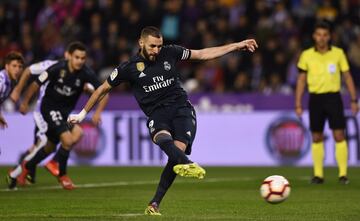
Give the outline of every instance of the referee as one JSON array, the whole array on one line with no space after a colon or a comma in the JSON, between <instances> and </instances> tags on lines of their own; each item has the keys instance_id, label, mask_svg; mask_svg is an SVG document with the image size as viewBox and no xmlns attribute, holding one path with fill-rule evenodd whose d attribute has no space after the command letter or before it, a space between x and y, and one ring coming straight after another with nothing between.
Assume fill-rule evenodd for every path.
<instances>
[{"instance_id":1,"label":"referee","mask_svg":"<svg viewBox=\"0 0 360 221\"><path fill-rule=\"evenodd\" d=\"M314 46L302 52L299 60L297 66L299 70L299 75L297 80L295 110L298 117L301 117L303 110L301 101L306 83L310 94L309 99L309 107L310 127L312 134L312 154L314 165L314 175L310 182L314 184L321 184L324 182L323 165L324 154L323 131L326 119L328 120L336 145L336 158L339 169L339 183L344 184L349 184L347 173L348 147L345 138L345 121L344 110L342 100L340 93L341 85L341 73L351 97L351 109L354 116L358 111L358 107L355 86L349 70L349 65L343 50L330 44L330 38L331 32L329 24L324 22L320 22L315 25L313 36L315 44Z\"/></svg>"}]
</instances>

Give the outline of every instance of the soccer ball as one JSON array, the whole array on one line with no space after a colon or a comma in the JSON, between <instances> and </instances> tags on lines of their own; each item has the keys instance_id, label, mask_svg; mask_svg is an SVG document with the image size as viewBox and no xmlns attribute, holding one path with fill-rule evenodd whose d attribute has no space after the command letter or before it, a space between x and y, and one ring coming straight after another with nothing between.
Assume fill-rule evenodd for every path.
<instances>
[{"instance_id":1,"label":"soccer ball","mask_svg":"<svg viewBox=\"0 0 360 221\"><path fill-rule=\"evenodd\" d=\"M263 181L263 182L260 188L260 193L263 198L268 202L274 204L279 203L287 199L290 193L290 185L287 179L282 176L278 175L273 175L268 177Z\"/></svg>"}]
</instances>

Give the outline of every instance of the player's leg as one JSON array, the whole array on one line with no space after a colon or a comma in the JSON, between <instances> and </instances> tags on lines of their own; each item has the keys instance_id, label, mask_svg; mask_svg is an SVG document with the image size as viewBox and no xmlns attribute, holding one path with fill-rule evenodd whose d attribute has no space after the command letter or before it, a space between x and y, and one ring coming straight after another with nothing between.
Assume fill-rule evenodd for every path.
<instances>
[{"instance_id":1,"label":"player's leg","mask_svg":"<svg viewBox=\"0 0 360 221\"><path fill-rule=\"evenodd\" d=\"M37 140L40 144L37 144L37 151L32 151L35 152L33 157L29 156L24 159L28 161L25 165L25 169L33 170L36 166L39 163L56 150L56 147L59 142L59 135L64 131L68 130L66 123L63 119L60 111L51 109L43 108L41 112L34 112L34 119L38 130L36 134ZM43 143L46 143L45 147Z\"/></svg>"},{"instance_id":2,"label":"player's leg","mask_svg":"<svg viewBox=\"0 0 360 221\"><path fill-rule=\"evenodd\" d=\"M196 114L194 109L190 103L186 103L185 105L179 107L176 112L176 115L173 121L174 132L174 138L176 146L184 152L189 155L191 152L192 144L195 138L196 132L196 125L197 127L196 118ZM174 167L174 172L181 176L188 177L194 177L199 179L203 179L205 175L205 170L196 163L192 163L188 164L179 164Z\"/></svg>"},{"instance_id":3,"label":"player's leg","mask_svg":"<svg viewBox=\"0 0 360 221\"><path fill-rule=\"evenodd\" d=\"M309 109L310 127L312 134L312 144L311 146L313 162L313 178L311 179L311 183L316 184L320 184L324 182L324 174L323 170L324 152L323 131L325 123L326 118L326 114L323 108L323 97L316 95L311 94L309 101Z\"/></svg>"},{"instance_id":4,"label":"player's leg","mask_svg":"<svg viewBox=\"0 0 360 221\"><path fill-rule=\"evenodd\" d=\"M31 160L35 155L40 148L46 145L47 141L47 138L46 133L48 129L47 124L43 117L41 113L37 111L33 111L33 116L35 124L34 133L34 140L33 144L26 152L22 154L20 158L19 165L21 165L23 161L27 162ZM20 186L26 184L23 182L27 181L27 183L31 183L31 184L35 183L35 181L36 167L34 167L29 170L25 181L21 178L19 178L19 182Z\"/></svg>"},{"instance_id":5,"label":"player's leg","mask_svg":"<svg viewBox=\"0 0 360 221\"><path fill-rule=\"evenodd\" d=\"M45 168L54 176L59 176L59 157L62 151L58 151L62 149L61 145L58 150L54 156L49 162L45 164ZM82 128L78 125L73 125L71 129L71 133L73 137L74 141L74 143L73 145L77 143L81 138L83 134L83 132Z\"/></svg>"},{"instance_id":6,"label":"player's leg","mask_svg":"<svg viewBox=\"0 0 360 221\"><path fill-rule=\"evenodd\" d=\"M157 190L153 198L146 209L144 214L151 215L161 215L159 212L159 206L163 198L170 187L174 181L176 177L175 170L181 175L185 176L197 177L199 178L199 173L202 178L205 174L205 171L201 167L194 163L179 164L176 162L170 160L170 157L161 175L160 181L158 185ZM186 109L176 109L176 110L172 124L172 130L176 139L173 141L176 147L184 153L190 154L191 150L191 146L196 134L196 117L191 106ZM156 143L156 140L153 141Z\"/></svg>"},{"instance_id":7,"label":"player's leg","mask_svg":"<svg viewBox=\"0 0 360 221\"><path fill-rule=\"evenodd\" d=\"M11 171L8 175L8 181L10 189L15 188L17 183L22 186L26 184L27 180L31 180L31 177L29 177L29 173L31 173L31 171L35 171L36 165L44 159L55 150L55 146L54 142L48 141L47 136L44 132L51 134L48 130L47 123L38 124L35 119L36 125L36 130L35 128L36 136L36 144L34 148L15 169Z\"/></svg>"},{"instance_id":8,"label":"player's leg","mask_svg":"<svg viewBox=\"0 0 360 221\"><path fill-rule=\"evenodd\" d=\"M339 175L339 183L344 184L350 183L347 176L348 158L348 146L345 137L345 128L346 124L343 105L340 94L333 94L331 102L329 102L327 109L328 109L329 121L330 128L332 129L335 142L335 154L339 170L338 177Z\"/></svg>"},{"instance_id":9,"label":"player's leg","mask_svg":"<svg viewBox=\"0 0 360 221\"><path fill-rule=\"evenodd\" d=\"M324 182L323 162L324 160L324 147L323 136L322 132L312 132L312 143L311 148L312 152L313 164L313 177L311 181L311 183L318 184L320 184Z\"/></svg>"},{"instance_id":10,"label":"player's leg","mask_svg":"<svg viewBox=\"0 0 360 221\"><path fill-rule=\"evenodd\" d=\"M22 159L27 162L31 160L40 149L42 147L46 145L47 141L46 130L47 132L47 125L46 123L39 112L34 112L35 127L34 132L34 144L27 150L28 154ZM36 166L35 166L28 171L28 176L26 176L27 181L31 183L35 183L36 170Z\"/></svg>"},{"instance_id":11,"label":"player's leg","mask_svg":"<svg viewBox=\"0 0 360 221\"><path fill-rule=\"evenodd\" d=\"M343 184L348 184L349 182L348 178L347 177L348 157L348 146L345 137L344 130L339 129L335 129L334 131L333 129L333 135L336 143L335 144L335 149L336 147L335 154L339 170L338 176L339 178L339 182Z\"/></svg>"},{"instance_id":12,"label":"player's leg","mask_svg":"<svg viewBox=\"0 0 360 221\"><path fill-rule=\"evenodd\" d=\"M38 163L39 163L54 151L56 145L50 141L47 141L46 145L40 148L37 152L33 152L26 157L25 157L24 161L13 170L9 173L8 180L9 188L11 189L15 188L17 183L22 186L26 184L27 177L29 173L30 170L34 170L34 169Z\"/></svg>"},{"instance_id":13,"label":"player's leg","mask_svg":"<svg viewBox=\"0 0 360 221\"><path fill-rule=\"evenodd\" d=\"M148 120L148 124L147 124L149 131L151 137L154 143L158 145L165 153L168 157L170 161L178 163L192 163L186 156L179 148L175 146L173 137L171 136L172 119L175 115L176 109L170 106L160 108L156 109L151 115Z\"/></svg>"},{"instance_id":14,"label":"player's leg","mask_svg":"<svg viewBox=\"0 0 360 221\"><path fill-rule=\"evenodd\" d=\"M64 131L60 136L61 145L57 152L58 156L59 166L59 172L58 179L59 183L63 186L64 189L71 190L75 188L75 187L72 181L67 175L67 164L70 152L71 149L74 143L74 139L70 131Z\"/></svg>"},{"instance_id":15,"label":"player's leg","mask_svg":"<svg viewBox=\"0 0 360 221\"><path fill-rule=\"evenodd\" d=\"M173 138L169 131L165 130L161 130L157 133L156 133L153 139L154 143L155 143L165 152L168 157L169 161L175 162L177 164L185 164L192 163L187 157L183 151L175 145Z\"/></svg>"},{"instance_id":16,"label":"player's leg","mask_svg":"<svg viewBox=\"0 0 360 221\"><path fill-rule=\"evenodd\" d=\"M167 191L174 181L176 177L176 173L173 171L173 167L177 164L175 162L169 161L168 161L162 172L158 186L155 194L153 198L150 202L148 206L145 210L145 214L148 215L161 215L159 211L159 206L161 202Z\"/></svg>"}]
</instances>

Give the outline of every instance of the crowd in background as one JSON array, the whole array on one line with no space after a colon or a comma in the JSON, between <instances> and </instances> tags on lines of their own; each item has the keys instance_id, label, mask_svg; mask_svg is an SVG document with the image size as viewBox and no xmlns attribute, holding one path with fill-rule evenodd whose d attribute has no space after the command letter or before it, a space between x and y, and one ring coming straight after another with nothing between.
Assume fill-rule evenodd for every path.
<instances>
[{"instance_id":1,"label":"crowd in background","mask_svg":"<svg viewBox=\"0 0 360 221\"><path fill-rule=\"evenodd\" d=\"M69 42L76 40L84 42L88 47L88 63L96 72L100 80L104 80L119 63L126 60L138 50L137 42L140 30L147 25L157 26L161 29L166 44L177 44L193 49L215 46L254 37L259 43L259 50L253 54L245 52L232 53L222 58L205 62L183 62L179 64L184 86L190 93L203 92L213 92L217 93L238 92L282 93L287 94L293 93L298 71L296 65L301 50L312 46L312 33L314 23L320 19L326 19L332 24L333 30L332 38L334 45L344 48L351 64L351 71L358 87L360 83L360 4L358 0L345 0L339 1L323 0L166 0L7 0L1 0L0 5L0 58L13 49L23 52L27 65L46 59L56 59L63 56L64 49ZM116 90L127 91L125 85Z\"/></svg>"}]
</instances>

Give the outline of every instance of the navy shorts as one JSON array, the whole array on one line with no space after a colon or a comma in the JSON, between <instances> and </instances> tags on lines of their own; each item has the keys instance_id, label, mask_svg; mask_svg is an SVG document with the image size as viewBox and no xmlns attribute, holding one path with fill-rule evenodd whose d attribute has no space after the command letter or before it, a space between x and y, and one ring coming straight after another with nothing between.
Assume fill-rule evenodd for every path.
<instances>
[{"instance_id":1,"label":"navy shorts","mask_svg":"<svg viewBox=\"0 0 360 221\"><path fill-rule=\"evenodd\" d=\"M55 144L59 143L61 134L67 131L70 131L71 129L70 125L67 122L68 113L66 113L58 109L52 108L46 108L42 107L41 110L41 114L43 118L46 123L47 128L45 133L47 137L48 140Z\"/></svg>"},{"instance_id":2,"label":"navy shorts","mask_svg":"<svg viewBox=\"0 0 360 221\"><path fill-rule=\"evenodd\" d=\"M162 130L166 130L170 132L174 140L178 140L188 145L185 151L187 155L191 154L191 149L194 139L195 139L197 122L196 121L196 114L195 110L189 102L185 102L181 104L166 105L162 105L154 110L150 115L147 122L147 126L152 140L156 133Z\"/></svg>"},{"instance_id":3,"label":"navy shorts","mask_svg":"<svg viewBox=\"0 0 360 221\"><path fill-rule=\"evenodd\" d=\"M346 124L345 120L343 102L340 93L326 93L324 94L310 94L309 101L309 108L310 128L312 132L323 132L326 120L328 120L330 128L333 130L336 129L345 129Z\"/></svg>"}]
</instances>

